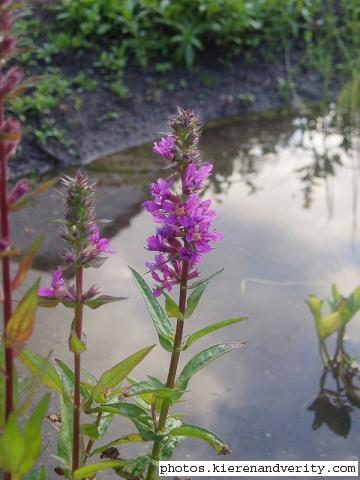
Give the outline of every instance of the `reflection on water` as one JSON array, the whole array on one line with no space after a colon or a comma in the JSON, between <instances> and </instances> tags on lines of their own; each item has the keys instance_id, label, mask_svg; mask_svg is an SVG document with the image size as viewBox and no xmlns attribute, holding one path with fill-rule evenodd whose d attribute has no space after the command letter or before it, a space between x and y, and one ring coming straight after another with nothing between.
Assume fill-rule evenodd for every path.
<instances>
[{"instance_id":1,"label":"reflection on water","mask_svg":"<svg viewBox=\"0 0 360 480\"><path fill-rule=\"evenodd\" d=\"M345 137L330 114L325 121L306 113L299 117L276 113L215 126L206 130L203 137L205 158L215 163L216 173L206 193L214 198L219 216L217 228L224 233L224 240L205 261L203 273L208 274L225 266L223 274L214 279L194 319L186 327L188 333L213 322L240 314L249 316L251 320L229 330L214 334L212 341L247 340L247 347L221 359L212 367L199 373L190 387L186 403L178 405L192 423L198 423L213 429L228 441L233 451L230 460L275 459L356 459L360 440L360 417L358 409L342 401L347 394L344 380L353 381L350 371L340 380L332 370L325 371L319 359L312 318L303 300L311 292L323 297L334 281L347 293L360 283L358 238L354 231L358 214L356 208L359 170L358 165L357 139ZM86 311L85 329L88 336L88 348L83 362L98 373L139 348L157 341L143 302L130 276L127 266L131 265L141 271L149 257L143 246L147 237L153 230L149 216L136 208L128 219L128 225L113 229L113 247L118 253L100 269L87 272L87 285L97 282L106 294L129 296L129 301L104 307L101 312ZM53 347L55 357L71 358L66 350L69 321L69 311L41 311L32 346L44 355ZM106 216L121 219L122 200L127 198L117 174L113 174L117 161L113 158L109 165L105 160L102 174L100 161L93 173L113 185L106 196ZM177 451L177 459L210 459L214 456L206 445L188 440ZM157 348L136 373L163 375L168 362L168 355ZM354 357L358 354L360 343L360 324L356 318L348 326L346 344ZM153 166L150 146L137 151L133 161ZM113 431L113 437L132 432L130 425L123 421ZM150 167L135 173L149 178L154 173ZM314 430L309 419L308 405L315 413ZM128 171L122 174L131 185L132 172ZM199 350L208 345L208 339L196 345ZM146 196L142 186L137 202ZM320 393L315 401L320 377ZM330 428L318 428L322 422ZM47 281L47 273L43 274L43 282Z\"/></svg>"}]
</instances>

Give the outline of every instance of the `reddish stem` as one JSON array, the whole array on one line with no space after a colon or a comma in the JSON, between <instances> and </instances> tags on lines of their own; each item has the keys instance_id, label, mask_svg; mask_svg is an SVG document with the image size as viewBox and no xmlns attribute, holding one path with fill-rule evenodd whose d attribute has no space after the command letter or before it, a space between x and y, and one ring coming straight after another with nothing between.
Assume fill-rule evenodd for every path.
<instances>
[{"instance_id":1,"label":"reddish stem","mask_svg":"<svg viewBox=\"0 0 360 480\"><path fill-rule=\"evenodd\" d=\"M7 159L5 142L0 141L0 200L1 222L1 239L4 245L10 245L10 237L9 214L7 192ZM12 295L10 269L10 260L9 256L3 256L2 261L3 293L4 297L3 310L3 326L4 336L6 333L6 329L12 315ZM13 409L14 367L13 352L12 348L5 348L5 423L8 419ZM0 101L0 129L1 131L4 119L3 108L3 103ZM11 480L11 474L9 473L4 473L4 480Z\"/></svg>"},{"instance_id":2,"label":"reddish stem","mask_svg":"<svg viewBox=\"0 0 360 480\"><path fill-rule=\"evenodd\" d=\"M81 438L80 425L81 403L80 389L81 373L80 353L74 353L75 380L74 391L74 400L73 423L73 455L72 470L73 472L80 467L80 454ZM77 336L81 341L82 337L82 328L83 306L82 302L83 280L83 271L82 267L76 267L76 296L77 298L75 310L75 331Z\"/></svg>"},{"instance_id":3,"label":"reddish stem","mask_svg":"<svg viewBox=\"0 0 360 480\"><path fill-rule=\"evenodd\" d=\"M1 238L4 245L10 245L10 237L9 214L7 192L7 159L5 143L0 141L0 176L1 174L0 187L1 233ZM4 299L3 309L4 315L4 334L6 333L6 329L12 314L12 295L10 269L10 260L9 256L3 256L2 261L3 289ZM13 409L13 353L12 348L5 348L5 370L6 374L5 389L5 422ZM3 105L0 103L0 130L3 123Z\"/></svg>"}]
</instances>

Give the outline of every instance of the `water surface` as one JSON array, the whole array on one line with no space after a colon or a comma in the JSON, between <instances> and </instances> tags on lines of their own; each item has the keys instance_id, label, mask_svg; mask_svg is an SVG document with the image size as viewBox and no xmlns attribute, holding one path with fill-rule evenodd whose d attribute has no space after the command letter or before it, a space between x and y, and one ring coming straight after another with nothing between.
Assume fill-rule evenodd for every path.
<instances>
[{"instance_id":1,"label":"water surface","mask_svg":"<svg viewBox=\"0 0 360 480\"><path fill-rule=\"evenodd\" d=\"M176 409L188 415L187 421L213 429L228 442L233 452L227 460L335 460L357 459L360 441L360 417L358 409L341 411L321 407L314 427L314 412L307 409L318 396L322 369L313 320L303 300L311 293L327 297L333 282L337 283L343 293L347 294L360 283L358 214L357 209L359 181L358 139L350 130L344 131L330 121L331 115L325 119L312 115L295 116L278 113L216 125L205 131L202 141L205 158L215 163L215 175L205 195L212 197L219 216L216 227L224 233L224 239L202 265L202 273L209 274L224 266L224 272L213 280L194 318L187 322L186 331L190 333L209 323L240 315L247 315L249 320L204 338L182 357L184 361L211 342L246 340L246 347L227 355L197 374L190 385L185 402L178 405ZM88 351L83 355L85 365L99 373L141 347L158 342L143 302L129 273L128 264L144 273L144 263L152 257L143 247L154 227L147 213L138 208L139 202L147 197L145 185L158 167L147 147L125 153L137 167L136 179L141 179L141 192L133 203L138 206L127 212L126 222L119 221L108 233L112 235L112 244L117 253L100 269L86 272L86 283L96 283L108 294L129 296L129 301L106 306L96 311L86 311L85 330L88 336ZM71 360L66 346L71 317L67 309L40 311L32 346L45 356L52 347L54 356ZM117 191L132 183L133 171L126 168L121 172L124 156L98 161L91 174L99 177L101 185L111 185L111 191L106 198L107 215L119 220L124 215ZM176 459L210 460L216 458L208 445L188 439L177 451ZM146 373L164 377L169 358L158 346L136 373L139 378ZM347 349L354 357L358 355L360 344L360 320L355 318L348 328ZM114 426L111 437L115 438L135 429L123 419ZM49 279L45 252L41 265L43 282ZM330 377L327 388L336 388Z\"/></svg>"}]
</instances>

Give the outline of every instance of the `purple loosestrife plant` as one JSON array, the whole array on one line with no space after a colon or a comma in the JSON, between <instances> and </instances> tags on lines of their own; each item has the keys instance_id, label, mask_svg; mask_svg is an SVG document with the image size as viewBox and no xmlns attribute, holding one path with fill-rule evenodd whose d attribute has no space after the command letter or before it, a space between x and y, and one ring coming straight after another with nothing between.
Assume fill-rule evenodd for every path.
<instances>
[{"instance_id":1,"label":"purple loosestrife plant","mask_svg":"<svg viewBox=\"0 0 360 480\"><path fill-rule=\"evenodd\" d=\"M138 395L146 392L147 396L142 398L142 416L147 419L146 427L138 428L140 436L145 440L153 440L153 447L149 454L133 460L127 472L151 480L155 478L158 460L171 458L174 448L186 437L195 437L206 441L220 454L229 453L229 448L217 435L201 427L184 423L181 415L169 414L171 406L180 399L187 389L190 379L196 372L221 355L243 345L243 341L214 345L194 356L184 367L178 376L178 370L181 352L188 349L195 341L214 331L241 321L246 317L238 317L216 323L191 334L185 341L183 337L185 322L194 312L204 291L213 275L200 280L199 264L223 236L214 229L215 212L211 206L211 200L202 198L205 182L212 173L213 165L203 163L198 147L200 124L197 116L192 111L179 109L176 116L170 119L171 132L154 145L154 151L163 157L169 169L168 178L160 178L150 186L152 199L144 203L144 208L151 214L157 231L147 239L147 249L155 254L154 261L145 265L155 284L152 291L139 273L132 269L135 280L145 300L163 348L171 354L166 382L152 377L148 380L134 385L132 393L137 402ZM170 295L175 289L180 292L177 302ZM158 300L161 295L165 301L165 309ZM175 330L171 322L173 317L176 321Z\"/></svg>"},{"instance_id":2,"label":"purple loosestrife plant","mask_svg":"<svg viewBox=\"0 0 360 480\"><path fill-rule=\"evenodd\" d=\"M0 468L4 473L4 480L23 478L34 465L41 452L41 425L49 400L49 395L45 395L34 409L22 432L18 425L18 419L32 403L32 393L27 389L21 391L15 372L15 359L21 352L33 331L38 298L37 292L39 281L35 282L17 303L17 307L13 309L13 292L24 284L37 249L42 239L38 238L20 260L16 273L12 277L10 269L10 258L18 254L11 242L9 214L17 211L30 199L42 192L53 182L48 182L34 189L32 183L21 179L9 193L8 176L9 163L16 153L21 139L21 123L16 119L6 115L6 105L25 90L30 81L23 81L24 74L18 66L8 67L9 62L13 62L18 52L17 39L12 32L13 25L21 9L21 3L8 0L0 0L0 201L1 221L0 254L2 266L2 285L0 301L3 305L3 341L0 348L0 392ZM33 447L28 447L30 441ZM25 424L23 418L20 423Z\"/></svg>"},{"instance_id":3,"label":"purple loosestrife plant","mask_svg":"<svg viewBox=\"0 0 360 480\"><path fill-rule=\"evenodd\" d=\"M119 460L115 460L88 465L84 465L93 453L94 442L102 438L111 423L112 415L96 411L96 407L106 401L113 402L123 390L121 384L131 371L151 350L153 346L144 348L120 362L102 374L98 380L88 372L81 368L81 354L87 349L83 329L84 306L95 309L110 302L119 301L125 298L101 295L98 287L94 285L87 289L84 286L84 271L88 268L99 268L110 254L114 253L111 249L109 240L102 237L96 223L95 206L96 184L79 170L74 177L63 177L62 182L64 191L60 193L63 197L65 206L60 235L67 247L62 258L62 265L53 273L50 285L38 289L39 305L43 307L55 307L60 303L73 311L73 321L70 328L69 347L74 356L74 371L62 361L56 359L56 365L27 349L21 354L21 359L34 375L40 378L43 383L60 394L61 404L61 415L56 414L49 417L57 427L60 421L57 458L60 464L56 472L69 478L93 477L95 472L112 467L120 467L123 463ZM82 413L90 413L90 422L82 423ZM74 280L68 280L72 276Z\"/></svg>"}]
</instances>

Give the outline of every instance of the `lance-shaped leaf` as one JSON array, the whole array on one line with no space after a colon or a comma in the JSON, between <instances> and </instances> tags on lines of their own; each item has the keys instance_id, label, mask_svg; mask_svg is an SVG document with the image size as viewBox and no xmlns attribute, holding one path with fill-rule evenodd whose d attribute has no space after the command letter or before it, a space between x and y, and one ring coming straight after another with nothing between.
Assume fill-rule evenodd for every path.
<instances>
[{"instance_id":1,"label":"lance-shaped leaf","mask_svg":"<svg viewBox=\"0 0 360 480\"><path fill-rule=\"evenodd\" d=\"M186 340L181 350L186 350L196 341L202 338L202 337L222 328L229 326L247 319L247 317L240 317L221 321L203 328L196 332L190 335Z\"/></svg>"},{"instance_id":2,"label":"lance-shaped leaf","mask_svg":"<svg viewBox=\"0 0 360 480\"><path fill-rule=\"evenodd\" d=\"M21 260L16 274L12 281L12 288L13 290L21 286L26 279L29 271L31 267L36 253L43 239L43 236L39 236L33 243L27 253L23 256Z\"/></svg>"},{"instance_id":3,"label":"lance-shaped leaf","mask_svg":"<svg viewBox=\"0 0 360 480\"><path fill-rule=\"evenodd\" d=\"M126 297L117 297L106 295L102 295L97 297L90 300L85 301L84 304L90 308L92 309L96 309L108 303L118 302L119 301L125 300L128 298Z\"/></svg>"},{"instance_id":4,"label":"lance-shaped leaf","mask_svg":"<svg viewBox=\"0 0 360 480\"><path fill-rule=\"evenodd\" d=\"M230 449L223 440L214 433L208 430L198 426L189 424L183 424L183 425L174 429L169 433L169 437L192 437L200 439L208 443L217 453L222 455L230 453Z\"/></svg>"},{"instance_id":5,"label":"lance-shaped leaf","mask_svg":"<svg viewBox=\"0 0 360 480\"><path fill-rule=\"evenodd\" d=\"M177 380L177 387L185 391L192 376L207 365L222 355L235 349L242 347L246 342L232 342L230 343L226 343L214 345L200 352L196 355L186 364Z\"/></svg>"},{"instance_id":6,"label":"lance-shaped leaf","mask_svg":"<svg viewBox=\"0 0 360 480\"><path fill-rule=\"evenodd\" d=\"M141 407L137 405L126 403L120 402L122 403L117 403L105 405L102 405L87 412L88 413L96 413L100 412L105 413L110 413L115 415L119 415L127 417L136 427L140 434L144 440L153 440L155 435L153 427L153 421L150 412Z\"/></svg>"},{"instance_id":7,"label":"lance-shaped leaf","mask_svg":"<svg viewBox=\"0 0 360 480\"><path fill-rule=\"evenodd\" d=\"M131 271L144 299L153 322L158 334L160 342L163 348L171 353L173 346L173 341L172 341L174 334L171 324L165 312L160 304L143 278L134 269L130 268Z\"/></svg>"},{"instance_id":8,"label":"lance-shaped leaf","mask_svg":"<svg viewBox=\"0 0 360 480\"><path fill-rule=\"evenodd\" d=\"M73 474L73 480L80 480L84 478L93 478L97 472L113 468L119 468L125 465L127 462L120 460L110 460L94 464L90 464L82 467L76 470Z\"/></svg>"},{"instance_id":9,"label":"lance-shaped leaf","mask_svg":"<svg viewBox=\"0 0 360 480\"><path fill-rule=\"evenodd\" d=\"M193 290L187 301L187 304L185 314L185 318L187 318L191 317L191 316L195 310L203 294L209 283L208 281L205 281L193 289Z\"/></svg>"},{"instance_id":10,"label":"lance-shaped leaf","mask_svg":"<svg viewBox=\"0 0 360 480\"><path fill-rule=\"evenodd\" d=\"M194 282L192 285L188 286L188 289L194 289L204 283L208 283L216 276L224 271L224 268L223 268L218 271L201 280Z\"/></svg>"},{"instance_id":11,"label":"lance-shaped leaf","mask_svg":"<svg viewBox=\"0 0 360 480\"><path fill-rule=\"evenodd\" d=\"M88 424L82 424L81 427L82 434L92 439L93 440L98 440L99 438L99 432L97 426L94 424L86 423Z\"/></svg>"},{"instance_id":12,"label":"lance-shaped leaf","mask_svg":"<svg viewBox=\"0 0 360 480\"><path fill-rule=\"evenodd\" d=\"M56 363L56 369L60 377L62 385L62 390L64 394L68 394L66 395L71 399L75 388L75 374L65 363L58 359L55 359ZM93 387L90 385L81 382L80 387L80 394L83 401L89 400L91 396L89 390L92 391Z\"/></svg>"},{"instance_id":13,"label":"lance-shaped leaf","mask_svg":"<svg viewBox=\"0 0 360 480\"><path fill-rule=\"evenodd\" d=\"M136 443L143 442L144 440L141 436L141 435L133 433L134 434L129 434L121 437L100 447L99 447L90 455L99 454L100 454L105 451L112 447L121 445L129 443Z\"/></svg>"},{"instance_id":14,"label":"lance-shaped leaf","mask_svg":"<svg viewBox=\"0 0 360 480\"><path fill-rule=\"evenodd\" d=\"M3 433L0 439L0 468L6 472L16 472L20 467L26 447L25 441L18 426L15 412L12 412L8 419Z\"/></svg>"},{"instance_id":15,"label":"lance-shaped leaf","mask_svg":"<svg viewBox=\"0 0 360 480\"><path fill-rule=\"evenodd\" d=\"M165 297L165 307L167 315L172 318L175 318L180 320L184 320L184 315L181 313L179 308L176 302L172 299L170 295L164 291L162 292Z\"/></svg>"},{"instance_id":16,"label":"lance-shaped leaf","mask_svg":"<svg viewBox=\"0 0 360 480\"><path fill-rule=\"evenodd\" d=\"M10 319L6 329L5 343L7 347L10 347L14 349L15 354L19 354L23 348L25 343L31 336L34 328L35 316L38 300L39 279L37 280L33 286L27 291Z\"/></svg>"},{"instance_id":17,"label":"lance-shaped leaf","mask_svg":"<svg viewBox=\"0 0 360 480\"><path fill-rule=\"evenodd\" d=\"M345 323L349 322L360 309L360 287L357 287L349 296L343 307L343 309L341 309L342 305L339 306L338 311L343 314L343 318Z\"/></svg>"},{"instance_id":18,"label":"lance-shaped leaf","mask_svg":"<svg viewBox=\"0 0 360 480\"><path fill-rule=\"evenodd\" d=\"M42 450L42 445L41 426L47 410L50 399L50 394L46 394L35 408L26 424L23 437L26 445L26 449L18 473L19 478L22 478L35 464Z\"/></svg>"},{"instance_id":19,"label":"lance-shaped leaf","mask_svg":"<svg viewBox=\"0 0 360 480\"><path fill-rule=\"evenodd\" d=\"M123 360L110 369L104 372L100 377L99 381L95 387L93 393L93 398L96 400L104 401L104 394L109 390L115 387L121 383L130 373L144 358L154 347L156 345L150 345L152 346L146 347L132 355Z\"/></svg>"},{"instance_id":20,"label":"lance-shaped leaf","mask_svg":"<svg viewBox=\"0 0 360 480\"><path fill-rule=\"evenodd\" d=\"M30 371L33 375L38 377L41 382L53 390L62 393L63 389L61 379L56 369L49 360L42 357L38 354L34 352L27 348L21 354L19 358L25 365Z\"/></svg>"},{"instance_id":21,"label":"lance-shaped leaf","mask_svg":"<svg viewBox=\"0 0 360 480\"><path fill-rule=\"evenodd\" d=\"M73 404L67 395L61 395L61 426L58 438L57 454L63 461L66 466L69 467L72 465L72 449L73 427Z\"/></svg>"}]
</instances>

